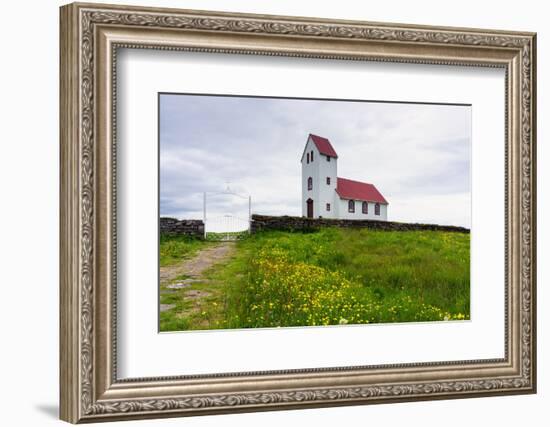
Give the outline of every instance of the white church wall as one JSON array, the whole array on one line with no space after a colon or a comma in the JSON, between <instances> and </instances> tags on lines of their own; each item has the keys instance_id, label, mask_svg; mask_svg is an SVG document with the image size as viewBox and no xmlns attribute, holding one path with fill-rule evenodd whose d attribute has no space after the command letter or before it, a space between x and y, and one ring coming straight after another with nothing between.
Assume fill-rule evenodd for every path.
<instances>
[{"instance_id":1,"label":"white church wall","mask_svg":"<svg viewBox=\"0 0 550 427\"><path fill-rule=\"evenodd\" d=\"M342 199L338 199L338 217L342 219L353 219L360 220L358 219L381 220L387 221L387 205L380 204L380 215L375 215L375 202L368 202L368 214L364 214L362 211L362 201L355 200L355 213L348 212L348 200Z\"/></svg>"},{"instance_id":2,"label":"white church wall","mask_svg":"<svg viewBox=\"0 0 550 427\"><path fill-rule=\"evenodd\" d=\"M310 137L307 142L302 161L302 215L307 217L307 201L310 197L314 202L313 211L314 217L318 217L319 208L318 204L319 196L319 176L318 163L316 158L319 154L317 149ZM307 163L307 154L314 150L314 161ZM308 190L307 182L309 177L311 177L313 181L313 185L312 190Z\"/></svg>"},{"instance_id":3,"label":"white church wall","mask_svg":"<svg viewBox=\"0 0 550 427\"><path fill-rule=\"evenodd\" d=\"M385 205L381 204L380 207L380 214L379 219L382 220L387 221L388 219L387 211L388 209L388 205Z\"/></svg>"},{"instance_id":4,"label":"white church wall","mask_svg":"<svg viewBox=\"0 0 550 427\"><path fill-rule=\"evenodd\" d=\"M319 178L318 182L319 192L318 201L319 209L315 215L315 217L321 216L325 218L336 218L337 216L335 209L335 200L336 202L335 192L337 180L337 159L331 158L327 162L327 156L319 154L314 158L314 162L318 162ZM330 204L330 211L327 211L327 203ZM330 184L327 184L327 178L330 178Z\"/></svg>"}]
</instances>

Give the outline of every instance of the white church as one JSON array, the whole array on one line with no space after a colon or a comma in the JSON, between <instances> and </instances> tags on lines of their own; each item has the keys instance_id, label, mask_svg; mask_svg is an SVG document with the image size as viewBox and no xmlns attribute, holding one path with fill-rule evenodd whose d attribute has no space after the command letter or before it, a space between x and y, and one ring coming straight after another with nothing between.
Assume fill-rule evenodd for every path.
<instances>
[{"instance_id":1,"label":"white church","mask_svg":"<svg viewBox=\"0 0 550 427\"><path fill-rule=\"evenodd\" d=\"M302 216L312 218L359 219L387 220L388 202L373 184L337 177L337 163L338 155L328 139L310 133L307 140L301 160L302 168Z\"/></svg>"}]
</instances>

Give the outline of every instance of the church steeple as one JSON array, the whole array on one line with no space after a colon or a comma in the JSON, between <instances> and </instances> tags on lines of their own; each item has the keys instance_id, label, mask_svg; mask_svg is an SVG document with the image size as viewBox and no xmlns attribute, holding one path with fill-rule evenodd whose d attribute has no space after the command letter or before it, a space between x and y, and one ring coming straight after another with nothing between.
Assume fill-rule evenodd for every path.
<instances>
[{"instance_id":1,"label":"church steeple","mask_svg":"<svg viewBox=\"0 0 550 427\"><path fill-rule=\"evenodd\" d=\"M325 217L332 218L337 216L336 207L334 204L334 197L337 179L337 154L328 139L314 134L309 134L304 149L301 160L302 166L302 216L317 218L320 217Z\"/></svg>"}]
</instances>

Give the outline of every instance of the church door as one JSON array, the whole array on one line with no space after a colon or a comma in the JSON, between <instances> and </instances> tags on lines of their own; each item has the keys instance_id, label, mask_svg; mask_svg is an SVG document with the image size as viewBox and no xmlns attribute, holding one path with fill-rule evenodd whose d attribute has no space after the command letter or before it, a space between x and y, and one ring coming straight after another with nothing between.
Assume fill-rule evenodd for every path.
<instances>
[{"instance_id":1,"label":"church door","mask_svg":"<svg viewBox=\"0 0 550 427\"><path fill-rule=\"evenodd\" d=\"M307 217L309 218L313 218L313 201L310 197L307 201Z\"/></svg>"}]
</instances>

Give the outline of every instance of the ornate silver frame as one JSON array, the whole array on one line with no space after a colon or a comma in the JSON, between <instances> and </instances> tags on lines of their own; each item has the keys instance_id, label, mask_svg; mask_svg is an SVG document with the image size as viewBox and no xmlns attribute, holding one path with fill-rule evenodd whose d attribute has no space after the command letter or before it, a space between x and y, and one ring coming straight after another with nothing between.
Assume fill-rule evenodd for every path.
<instances>
[{"instance_id":1,"label":"ornate silver frame","mask_svg":"<svg viewBox=\"0 0 550 427\"><path fill-rule=\"evenodd\" d=\"M362 22L89 4L73 4L61 7L61 32L60 133L61 137L60 300L60 354L61 418L71 423L296 408L527 393L536 391L535 288L536 267L535 102L536 35L531 33L470 29L446 28ZM506 208L506 332L504 359L265 372L184 377L118 380L116 374L116 293L115 166L115 68L117 47L143 48L326 58L501 67L506 70Z\"/></svg>"}]
</instances>

